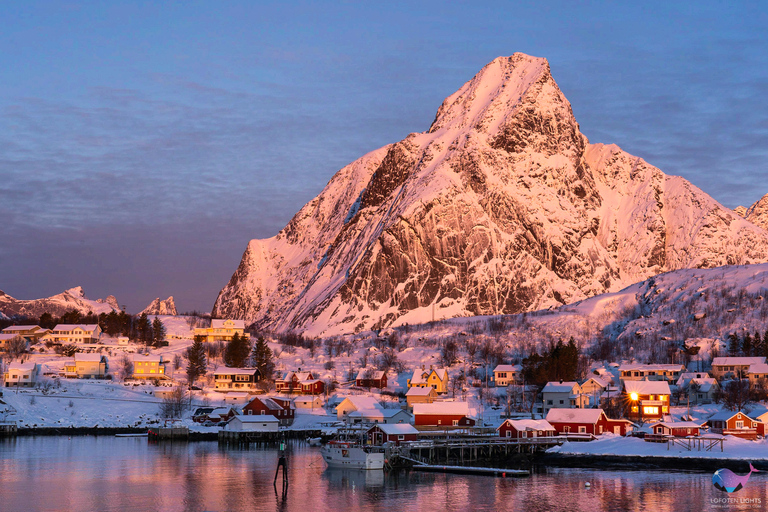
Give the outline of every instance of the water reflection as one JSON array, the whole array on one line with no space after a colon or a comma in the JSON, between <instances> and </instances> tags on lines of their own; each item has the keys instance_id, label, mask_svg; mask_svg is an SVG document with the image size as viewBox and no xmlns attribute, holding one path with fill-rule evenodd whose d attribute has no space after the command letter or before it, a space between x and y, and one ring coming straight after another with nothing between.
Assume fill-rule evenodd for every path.
<instances>
[{"instance_id":1,"label":"water reflection","mask_svg":"<svg viewBox=\"0 0 768 512\"><path fill-rule=\"evenodd\" d=\"M300 443L288 444L288 474L290 483L286 494L273 486L278 451L259 447L241 449L219 446L216 442L148 444L144 438L81 437L27 437L0 440L0 511L33 510L68 510L131 511L268 510L312 512L376 511L401 512L406 509L477 510L585 511L624 510L678 511L683 510L752 510L763 508L738 506L713 507L712 499L726 497L711 485L711 472L589 470L585 469L548 469L520 479L410 472L389 473L326 468L318 450ZM766 473L753 474L749 485L732 497L758 499L766 505Z\"/></svg>"}]
</instances>

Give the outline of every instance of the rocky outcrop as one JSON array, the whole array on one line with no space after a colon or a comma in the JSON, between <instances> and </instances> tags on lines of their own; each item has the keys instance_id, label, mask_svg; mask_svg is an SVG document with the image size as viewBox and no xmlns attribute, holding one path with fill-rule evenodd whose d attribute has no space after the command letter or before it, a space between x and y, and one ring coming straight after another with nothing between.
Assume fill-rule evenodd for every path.
<instances>
[{"instance_id":1,"label":"rocky outcrop","mask_svg":"<svg viewBox=\"0 0 768 512\"><path fill-rule=\"evenodd\" d=\"M85 315L92 313L96 315L120 310L116 298L111 295L104 299L91 300L86 297L82 288L78 286L67 290L59 294L46 298L27 300L16 299L0 291L0 312L9 317L17 316L38 317L47 312L54 316L60 316L69 311L76 310Z\"/></svg>"},{"instance_id":2,"label":"rocky outcrop","mask_svg":"<svg viewBox=\"0 0 768 512\"><path fill-rule=\"evenodd\" d=\"M547 60L517 54L494 60L442 104L429 130L372 152L339 171L318 196L302 208L282 231L269 240L251 240L235 273L216 299L212 316L244 319L260 328L328 335L457 316L523 312L569 303L614 290L668 270L768 261L768 234L722 206L683 178L670 176L613 145L591 144L580 131L569 103L552 78Z\"/></svg>"},{"instance_id":3,"label":"rocky outcrop","mask_svg":"<svg viewBox=\"0 0 768 512\"><path fill-rule=\"evenodd\" d=\"M173 296L169 296L168 299L161 301L159 297L155 299L141 312L138 314L157 315L178 315L174 301Z\"/></svg>"},{"instance_id":4,"label":"rocky outcrop","mask_svg":"<svg viewBox=\"0 0 768 512\"><path fill-rule=\"evenodd\" d=\"M759 200L746 210L744 217L754 224L768 231L768 193Z\"/></svg>"}]
</instances>

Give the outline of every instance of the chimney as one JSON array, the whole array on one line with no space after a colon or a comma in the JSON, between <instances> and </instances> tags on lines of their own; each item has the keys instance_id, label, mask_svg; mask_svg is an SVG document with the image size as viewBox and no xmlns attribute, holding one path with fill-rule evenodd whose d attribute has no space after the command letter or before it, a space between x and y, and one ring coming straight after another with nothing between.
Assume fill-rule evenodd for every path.
<instances>
[{"instance_id":1,"label":"chimney","mask_svg":"<svg viewBox=\"0 0 768 512\"><path fill-rule=\"evenodd\" d=\"M431 363L430 368L430 370L433 370L433 366Z\"/></svg>"},{"instance_id":2,"label":"chimney","mask_svg":"<svg viewBox=\"0 0 768 512\"><path fill-rule=\"evenodd\" d=\"M422 364L422 370L425 370L425 366L426 365Z\"/></svg>"}]
</instances>

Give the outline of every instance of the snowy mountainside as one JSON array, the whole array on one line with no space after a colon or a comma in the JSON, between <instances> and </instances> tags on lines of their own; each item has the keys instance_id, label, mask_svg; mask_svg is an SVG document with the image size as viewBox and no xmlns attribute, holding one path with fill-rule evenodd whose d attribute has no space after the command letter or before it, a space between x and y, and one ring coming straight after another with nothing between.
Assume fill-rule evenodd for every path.
<instances>
[{"instance_id":1,"label":"snowy mountainside","mask_svg":"<svg viewBox=\"0 0 768 512\"><path fill-rule=\"evenodd\" d=\"M161 301L159 297L155 299L143 310L138 314L140 315L145 313L148 315L178 315L173 296L169 296L168 299Z\"/></svg>"},{"instance_id":2,"label":"snowy mountainside","mask_svg":"<svg viewBox=\"0 0 768 512\"><path fill-rule=\"evenodd\" d=\"M120 311L117 299L111 295L104 299L91 300L86 297L82 288L78 286L47 298L24 300L16 299L0 291L0 312L9 317L16 315L34 317L38 317L46 312L59 317L70 310L76 310L84 315L91 312L97 315L114 311Z\"/></svg>"},{"instance_id":3,"label":"snowy mountainside","mask_svg":"<svg viewBox=\"0 0 768 512\"><path fill-rule=\"evenodd\" d=\"M755 264L702 269L683 269L657 275L619 291L595 296L576 303L546 310L514 315L451 319L428 324L404 326L384 331L383 336L395 332L403 345L417 346L427 340L434 344L449 339L499 342L509 359L522 359L534 348L544 348L561 338L566 341L572 336L588 352L600 360L614 361L626 358L634 358L641 362L670 362L668 350L699 345L701 358L711 358L714 349L722 355L727 349L726 339L730 333L758 332L763 336L768 329L768 264Z\"/></svg>"},{"instance_id":4,"label":"snowy mountainside","mask_svg":"<svg viewBox=\"0 0 768 512\"><path fill-rule=\"evenodd\" d=\"M744 215L745 218L754 224L768 231L768 193L761 198L761 199L754 203L751 207L747 209Z\"/></svg>"},{"instance_id":5,"label":"snowy mountainside","mask_svg":"<svg viewBox=\"0 0 768 512\"><path fill-rule=\"evenodd\" d=\"M630 284L672 269L768 262L768 234L721 205L681 177L672 177L614 145L591 144L581 132L568 102L553 79L546 59L519 54L495 59L442 104L430 129L374 151L339 171L320 194L301 209L276 237L250 241L238 268L215 302L212 316L241 318L263 329L321 335L341 334L454 317L532 311L572 303L601 293L618 291Z\"/></svg>"}]
</instances>

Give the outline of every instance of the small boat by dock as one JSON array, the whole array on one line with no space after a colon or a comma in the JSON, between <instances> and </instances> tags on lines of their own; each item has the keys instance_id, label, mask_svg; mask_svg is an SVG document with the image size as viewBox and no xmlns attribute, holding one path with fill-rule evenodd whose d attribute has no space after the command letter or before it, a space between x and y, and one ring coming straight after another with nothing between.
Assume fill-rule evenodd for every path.
<instances>
[{"instance_id":1,"label":"small boat by dock","mask_svg":"<svg viewBox=\"0 0 768 512\"><path fill-rule=\"evenodd\" d=\"M324 460L329 467L334 468L344 468L370 470L383 470L385 461L385 455L382 449L348 441L338 440L328 442L320 450Z\"/></svg>"},{"instance_id":2,"label":"small boat by dock","mask_svg":"<svg viewBox=\"0 0 768 512\"><path fill-rule=\"evenodd\" d=\"M115 434L115 437L148 437L148 432L144 432L146 433L127 433Z\"/></svg>"}]
</instances>

